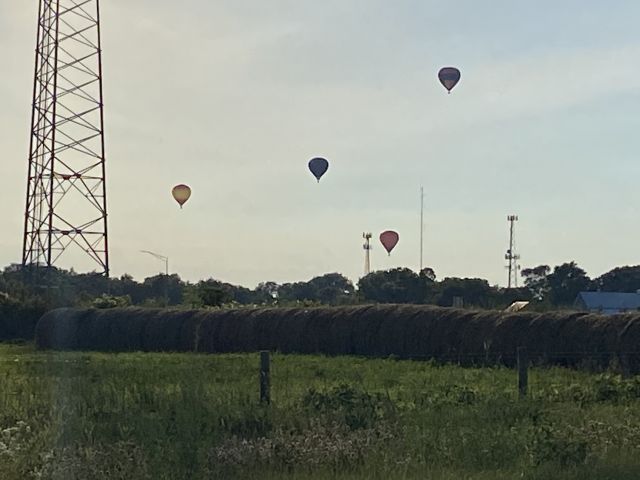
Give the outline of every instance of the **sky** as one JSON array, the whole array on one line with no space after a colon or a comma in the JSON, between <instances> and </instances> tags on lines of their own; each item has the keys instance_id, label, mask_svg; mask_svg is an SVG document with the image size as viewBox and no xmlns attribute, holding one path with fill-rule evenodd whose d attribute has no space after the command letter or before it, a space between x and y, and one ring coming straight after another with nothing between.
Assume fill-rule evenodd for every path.
<instances>
[{"instance_id":1,"label":"sky","mask_svg":"<svg viewBox=\"0 0 640 480\"><path fill-rule=\"evenodd\" d=\"M617 266L640 264L639 188L640 33L635 22L640 15L640 2L579 0L525 2L508 0L442 2L429 0L270 0L111 0L101 2L111 275L130 274L140 280L164 270L164 264L139 250L149 250L168 256L171 271L190 281L212 278L252 287L263 281L303 281L324 273L341 272L354 281L363 275L362 232L373 232L372 269L419 268L420 188L424 187L424 265L432 267L438 276L484 277L492 284L506 285L507 214L517 214L516 245L523 268L575 260L593 278ZM19 262L21 257L37 7L37 1L0 0L0 182L0 267ZM450 96L437 81L437 71L444 66L458 66L463 77ZM96 268L80 252L69 252L57 266L85 272ZM331 167L318 184L307 169L307 161L317 155L328 159ZM190 185L194 193L182 211L170 196L171 188L179 182ZM380 231L396 229L401 239L389 257L377 240Z\"/></svg>"}]
</instances>

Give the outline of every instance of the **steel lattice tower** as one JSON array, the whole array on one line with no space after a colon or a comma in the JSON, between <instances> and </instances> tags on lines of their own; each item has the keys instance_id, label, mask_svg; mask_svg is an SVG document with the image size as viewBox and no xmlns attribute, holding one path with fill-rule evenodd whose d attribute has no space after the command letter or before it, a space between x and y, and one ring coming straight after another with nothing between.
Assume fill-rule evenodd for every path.
<instances>
[{"instance_id":1,"label":"steel lattice tower","mask_svg":"<svg viewBox=\"0 0 640 480\"><path fill-rule=\"evenodd\" d=\"M54 267L67 249L81 249L97 264L99 273L109 274L105 172L104 130L99 0L40 0L39 6L27 191L23 248L23 265Z\"/></svg>"},{"instance_id":2,"label":"steel lattice tower","mask_svg":"<svg viewBox=\"0 0 640 480\"><path fill-rule=\"evenodd\" d=\"M509 263L507 267L508 271L508 288L517 287L517 274L520 268L518 261L520 259L520 255L515 252L515 241L514 232L515 222L519 220L517 215L510 215L506 218L510 225L509 247L505 255L505 260L508 260Z\"/></svg>"}]
</instances>

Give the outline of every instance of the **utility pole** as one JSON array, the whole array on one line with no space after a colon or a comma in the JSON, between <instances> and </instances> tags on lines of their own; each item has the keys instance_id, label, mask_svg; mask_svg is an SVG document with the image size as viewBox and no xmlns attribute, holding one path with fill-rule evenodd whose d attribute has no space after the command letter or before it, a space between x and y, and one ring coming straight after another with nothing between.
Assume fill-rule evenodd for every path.
<instances>
[{"instance_id":1,"label":"utility pole","mask_svg":"<svg viewBox=\"0 0 640 480\"><path fill-rule=\"evenodd\" d=\"M365 241L363 245L363 249L365 250L365 254L364 273L365 276L370 273L370 251L372 248L370 241L372 237L372 233L363 233L363 237Z\"/></svg>"},{"instance_id":2,"label":"utility pole","mask_svg":"<svg viewBox=\"0 0 640 480\"><path fill-rule=\"evenodd\" d=\"M424 204L424 190L422 186L420 189L421 208L420 213L420 269L420 273L423 269L423 246L424 224L423 218Z\"/></svg>"},{"instance_id":3,"label":"utility pole","mask_svg":"<svg viewBox=\"0 0 640 480\"><path fill-rule=\"evenodd\" d=\"M509 215L507 219L510 225L509 248L505 254L505 258L508 262L508 288L517 287L517 273L520 267L517 261L520 259L520 255L515 252L515 243L514 232L515 222L519 220L517 215Z\"/></svg>"}]
</instances>

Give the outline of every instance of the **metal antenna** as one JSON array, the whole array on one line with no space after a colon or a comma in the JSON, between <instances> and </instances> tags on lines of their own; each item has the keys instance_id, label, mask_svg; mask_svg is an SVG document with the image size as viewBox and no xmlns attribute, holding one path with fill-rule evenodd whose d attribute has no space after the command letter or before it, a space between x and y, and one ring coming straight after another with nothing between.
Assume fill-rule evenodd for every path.
<instances>
[{"instance_id":1,"label":"metal antenna","mask_svg":"<svg viewBox=\"0 0 640 480\"><path fill-rule=\"evenodd\" d=\"M105 156L99 0L40 0L37 33L27 188L22 261L23 265L51 267L58 263L65 252L72 248L90 258L104 275L109 276L105 171Z\"/></svg>"},{"instance_id":2,"label":"metal antenna","mask_svg":"<svg viewBox=\"0 0 640 480\"><path fill-rule=\"evenodd\" d=\"M517 215L509 215L507 219L510 224L510 231L509 248L505 255L505 259L509 262L507 267L508 271L508 288L517 287L517 273L519 266L517 262L520 258L520 255L515 253L515 245L514 230L515 222L519 220Z\"/></svg>"},{"instance_id":3,"label":"metal antenna","mask_svg":"<svg viewBox=\"0 0 640 480\"><path fill-rule=\"evenodd\" d=\"M365 239L365 243L363 244L363 248L365 251L364 276L368 275L370 272L370 252L372 248L370 241L372 237L372 233L363 233L363 238Z\"/></svg>"},{"instance_id":4,"label":"metal antenna","mask_svg":"<svg viewBox=\"0 0 640 480\"><path fill-rule=\"evenodd\" d=\"M422 186L420 189L421 208L420 213L420 272L423 268L423 247L424 225L423 219L424 205L424 190Z\"/></svg>"}]
</instances>

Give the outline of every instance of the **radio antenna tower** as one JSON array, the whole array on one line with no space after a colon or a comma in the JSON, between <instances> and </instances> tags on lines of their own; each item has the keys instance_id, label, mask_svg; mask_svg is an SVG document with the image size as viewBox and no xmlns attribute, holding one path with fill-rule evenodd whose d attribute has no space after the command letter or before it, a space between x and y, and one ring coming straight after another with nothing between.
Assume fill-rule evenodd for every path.
<instances>
[{"instance_id":1,"label":"radio antenna tower","mask_svg":"<svg viewBox=\"0 0 640 480\"><path fill-rule=\"evenodd\" d=\"M423 217L424 205L424 190L422 186L420 189L421 208L420 213L420 272L421 272L423 268L423 247L424 225Z\"/></svg>"},{"instance_id":2,"label":"radio antenna tower","mask_svg":"<svg viewBox=\"0 0 640 480\"><path fill-rule=\"evenodd\" d=\"M56 265L67 250L73 249L90 258L102 274L109 275L105 170L104 130L99 0L40 0L39 4L28 173L22 262L24 266L49 267Z\"/></svg>"},{"instance_id":3,"label":"radio antenna tower","mask_svg":"<svg viewBox=\"0 0 640 480\"><path fill-rule=\"evenodd\" d=\"M514 230L515 222L519 220L517 215L509 215L507 219L510 225L510 233L509 248L505 255L505 259L509 262L507 267L508 271L508 288L517 287L517 273L520 267L517 261L520 259L520 255L515 253L515 247Z\"/></svg>"},{"instance_id":4,"label":"radio antenna tower","mask_svg":"<svg viewBox=\"0 0 640 480\"><path fill-rule=\"evenodd\" d=\"M363 238L365 239L365 243L363 244L363 248L365 251L364 276L368 275L370 272L370 251L372 248L370 241L372 237L372 233L363 233Z\"/></svg>"}]
</instances>

